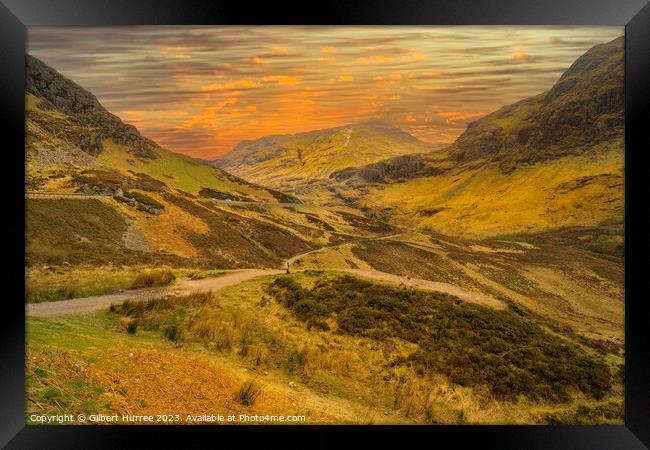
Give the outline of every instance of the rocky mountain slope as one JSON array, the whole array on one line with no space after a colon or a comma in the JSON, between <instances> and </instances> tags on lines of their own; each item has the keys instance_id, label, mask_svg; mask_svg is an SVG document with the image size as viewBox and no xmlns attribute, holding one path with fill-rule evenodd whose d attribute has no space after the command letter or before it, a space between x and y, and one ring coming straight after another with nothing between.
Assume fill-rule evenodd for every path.
<instances>
[{"instance_id":1,"label":"rocky mountain slope","mask_svg":"<svg viewBox=\"0 0 650 450\"><path fill-rule=\"evenodd\" d=\"M575 61L549 91L504 107L472 123L454 143L442 152L399 156L368 165L342 169L331 174L332 188L339 196L350 198L356 205L382 211L403 224L433 228L445 233L487 236L503 233L531 231L569 225L595 225L604 221L623 221L624 103L624 58L623 37L605 44L595 46Z\"/></svg>"},{"instance_id":2,"label":"rocky mountain slope","mask_svg":"<svg viewBox=\"0 0 650 450\"><path fill-rule=\"evenodd\" d=\"M622 36L609 43L595 46L575 61L550 90L542 94L505 107L469 125L467 129L449 149L452 157L459 161L468 161L487 158L499 161L503 170L508 172L516 169L519 164L534 163L569 155L578 155L589 151L596 145L621 139L624 133L624 41Z\"/></svg>"},{"instance_id":3,"label":"rocky mountain slope","mask_svg":"<svg viewBox=\"0 0 650 450\"><path fill-rule=\"evenodd\" d=\"M26 106L27 137L26 154L28 163L27 190L49 190L66 191L80 188L75 180L86 177L85 169L103 167L118 171L128 178L132 178L132 173L144 173L159 181L198 195L201 190L222 192L225 197L272 201L287 200L287 196L246 182L216 168L200 164L190 158L164 149L151 140L142 136L134 126L123 122L104 108L94 95L34 57L27 55Z\"/></svg>"}]
</instances>

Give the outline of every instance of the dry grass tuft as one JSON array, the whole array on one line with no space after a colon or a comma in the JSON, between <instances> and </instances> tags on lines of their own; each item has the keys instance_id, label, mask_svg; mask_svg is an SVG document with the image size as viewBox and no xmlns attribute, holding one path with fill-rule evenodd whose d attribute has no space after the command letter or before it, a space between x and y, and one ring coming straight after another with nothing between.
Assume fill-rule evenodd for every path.
<instances>
[{"instance_id":1,"label":"dry grass tuft","mask_svg":"<svg viewBox=\"0 0 650 450\"><path fill-rule=\"evenodd\" d=\"M138 274L132 286L134 288L139 288L161 286L169 285L175 281L176 277L170 267L161 267L163 268L151 269L146 269Z\"/></svg>"},{"instance_id":2,"label":"dry grass tuft","mask_svg":"<svg viewBox=\"0 0 650 450\"><path fill-rule=\"evenodd\" d=\"M239 403L245 406L252 406L256 401L263 391L263 386L258 382L254 379L250 379L243 384L238 391L235 396L235 400Z\"/></svg>"}]
</instances>

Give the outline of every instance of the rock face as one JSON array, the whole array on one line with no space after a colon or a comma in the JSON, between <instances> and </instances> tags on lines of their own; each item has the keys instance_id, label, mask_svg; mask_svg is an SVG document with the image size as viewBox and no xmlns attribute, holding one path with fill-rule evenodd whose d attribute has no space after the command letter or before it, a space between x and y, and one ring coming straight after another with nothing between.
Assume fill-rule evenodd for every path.
<instances>
[{"instance_id":1,"label":"rock face","mask_svg":"<svg viewBox=\"0 0 650 450\"><path fill-rule=\"evenodd\" d=\"M26 66L27 70L26 91L38 99L38 108L41 112L30 111L27 118L32 121L43 130L52 134L57 134L56 126L61 122L48 120L48 111L55 111L65 114L72 123L66 129L66 137L69 143L77 147L89 155L96 156L102 151L104 139L111 138L114 142L130 147L132 153L138 157L152 159L158 157L158 144L142 136L134 126L124 123L116 116L107 111L92 94L31 55L26 55Z\"/></svg>"},{"instance_id":2,"label":"rock face","mask_svg":"<svg viewBox=\"0 0 650 450\"><path fill-rule=\"evenodd\" d=\"M593 145L622 138L624 134L624 41L622 37L605 44L597 45L576 60L549 91L532 98L505 107L470 124L466 130L449 149L451 158L461 162L485 158L498 161L505 172L513 171L520 163L532 163L568 155L588 152Z\"/></svg>"},{"instance_id":3,"label":"rock face","mask_svg":"<svg viewBox=\"0 0 650 450\"><path fill-rule=\"evenodd\" d=\"M444 170L434 167L428 166L425 159L421 154L399 156L357 168L351 167L334 172L329 176L337 181L345 181L357 177L367 182L376 183L383 183L389 181L403 180L426 176L432 176L440 173Z\"/></svg>"}]
</instances>

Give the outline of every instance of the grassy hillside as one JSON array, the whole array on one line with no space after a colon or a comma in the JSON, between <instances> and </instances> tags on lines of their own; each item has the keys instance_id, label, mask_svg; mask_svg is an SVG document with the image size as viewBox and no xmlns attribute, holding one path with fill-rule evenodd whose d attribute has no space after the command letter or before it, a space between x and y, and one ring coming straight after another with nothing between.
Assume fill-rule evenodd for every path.
<instances>
[{"instance_id":1,"label":"grassy hillside","mask_svg":"<svg viewBox=\"0 0 650 450\"><path fill-rule=\"evenodd\" d=\"M594 46L572 64L549 91L503 108L469 125L467 129L449 149L451 156L459 162L487 158L498 161L503 172L515 171L521 164L530 164L569 155L588 153L592 147L620 140L624 132L624 38L620 37L608 43Z\"/></svg>"},{"instance_id":2,"label":"grassy hillside","mask_svg":"<svg viewBox=\"0 0 650 450\"><path fill-rule=\"evenodd\" d=\"M116 142L116 136L109 136L94 143L101 146L101 150L96 150L91 154L79 147L79 143L70 139L70 135L93 136L96 126L87 125L75 115L69 115L56 109L48 100L28 92L26 98L28 139L27 152L27 191L75 192L80 188L74 183L74 179L84 175L90 170L101 170L113 172L116 177L122 176L126 181L138 174L144 174L169 186L193 194L199 194L202 190L223 193L222 198L242 199L247 201L296 202L291 197L244 181L211 166L151 144L151 153L146 155L138 154L137 147Z\"/></svg>"},{"instance_id":3,"label":"grassy hillside","mask_svg":"<svg viewBox=\"0 0 650 450\"><path fill-rule=\"evenodd\" d=\"M397 275L409 279L422 279L459 287L519 305L585 337L598 340L604 345L617 347L623 345L624 279L622 228L619 224L605 227L573 227L536 234L504 235L496 239L481 240L453 237L428 231L424 233L408 232L389 239L362 240L343 244L301 257L292 263L292 270L342 269L361 274L371 270Z\"/></svg>"},{"instance_id":4,"label":"grassy hillside","mask_svg":"<svg viewBox=\"0 0 650 450\"><path fill-rule=\"evenodd\" d=\"M349 236L387 233L393 229L387 224L373 224L359 212L348 208L316 209L301 205L295 197L245 181L220 169L162 148L106 110L93 95L34 58L27 56L28 79L26 96L27 154L26 190L30 196L27 203L27 264L73 265L86 264L94 265L119 264L126 265L169 264L175 267L205 267L222 268L279 266L284 258Z\"/></svg>"},{"instance_id":5,"label":"grassy hillside","mask_svg":"<svg viewBox=\"0 0 650 450\"><path fill-rule=\"evenodd\" d=\"M92 316L28 320L30 344L28 357L28 411L71 411L75 413L155 413L172 406L184 415L201 406L241 413L304 414L309 423L543 423L569 421L581 423L621 423L620 378L615 361L602 360L597 351L581 343L549 322L521 309L494 310L465 303L443 295L393 287L330 273L309 272L288 276L258 278L217 293L118 305L106 312ZM242 395L252 381L260 396ZM439 351L446 345L454 347L451 352L429 352L430 346ZM500 375L484 380L487 368ZM510 394L521 383L522 395ZM531 361L530 353L541 356ZM585 383L575 381L585 375Z\"/></svg>"},{"instance_id":6,"label":"grassy hillside","mask_svg":"<svg viewBox=\"0 0 650 450\"><path fill-rule=\"evenodd\" d=\"M560 226L593 226L609 221L622 222L624 217L624 154L622 141L616 141L609 147L592 148L589 154L559 158L542 163L522 167L508 174L503 173L495 162L475 169L469 163L436 176L417 178L403 182L369 186L366 194L359 198L358 204L389 213L396 223L423 228L430 227L442 233L464 236L486 237L505 233L538 231Z\"/></svg>"},{"instance_id":7,"label":"grassy hillside","mask_svg":"<svg viewBox=\"0 0 650 450\"><path fill-rule=\"evenodd\" d=\"M31 414L180 414L185 424L189 413L302 415L307 423L540 424L556 423L621 424L624 418L624 167L620 41L592 49L575 63L550 91L503 108L473 123L451 147L435 150L399 129L377 122L243 142L216 166L165 150L102 107L93 95L34 58L28 58L26 215L27 417ZM83 299L119 291L120 300L108 309L80 315L64 315L114 303L116 298ZM240 268L286 268L286 273L259 270L242 272Z\"/></svg>"}]
</instances>

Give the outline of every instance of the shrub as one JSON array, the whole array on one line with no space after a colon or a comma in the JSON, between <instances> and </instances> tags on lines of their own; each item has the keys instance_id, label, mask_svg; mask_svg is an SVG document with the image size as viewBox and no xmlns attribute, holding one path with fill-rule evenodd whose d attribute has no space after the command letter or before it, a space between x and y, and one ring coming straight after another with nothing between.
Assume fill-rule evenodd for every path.
<instances>
[{"instance_id":1,"label":"shrub","mask_svg":"<svg viewBox=\"0 0 650 450\"><path fill-rule=\"evenodd\" d=\"M152 269L146 269L138 274L132 286L134 288L138 288L162 286L171 284L176 278L171 269L167 267Z\"/></svg>"},{"instance_id":2,"label":"shrub","mask_svg":"<svg viewBox=\"0 0 650 450\"><path fill-rule=\"evenodd\" d=\"M592 407L582 405L572 410L554 413L547 413L540 418L543 423L554 424L568 424L570 425L585 424L620 423L624 418L624 404L617 402L608 402L608 403Z\"/></svg>"},{"instance_id":3,"label":"shrub","mask_svg":"<svg viewBox=\"0 0 650 450\"><path fill-rule=\"evenodd\" d=\"M151 197L137 191L124 191L123 196L127 199L133 199L137 202L144 205L160 210L164 210L165 209L164 205Z\"/></svg>"},{"instance_id":4,"label":"shrub","mask_svg":"<svg viewBox=\"0 0 650 450\"><path fill-rule=\"evenodd\" d=\"M615 238L607 234L599 234L597 238L592 242L591 242L586 245L587 249L588 249L594 252L604 254L621 257L624 257L624 245L622 242L618 242Z\"/></svg>"},{"instance_id":5,"label":"shrub","mask_svg":"<svg viewBox=\"0 0 650 450\"><path fill-rule=\"evenodd\" d=\"M261 394L263 390L263 386L254 379L251 379L242 385L238 391L235 396L235 401L245 406L252 406Z\"/></svg>"},{"instance_id":6,"label":"shrub","mask_svg":"<svg viewBox=\"0 0 650 450\"><path fill-rule=\"evenodd\" d=\"M376 339L397 338L416 344L420 347L405 359L393 361L395 365L412 366L419 375L440 373L446 376L454 383L464 386L487 386L494 395L502 399L513 400L522 395L534 400L543 399L558 402L569 401L569 390L579 390L599 400L611 389L612 377L608 367L576 344L545 331L536 320L511 309L497 310L465 302L445 294L392 287L363 280L347 275L318 281L312 288L305 288L288 276L279 277L267 286L267 292L309 326L335 319L337 323L337 332ZM288 367L307 374L319 355L305 349L289 357Z\"/></svg>"},{"instance_id":7,"label":"shrub","mask_svg":"<svg viewBox=\"0 0 650 450\"><path fill-rule=\"evenodd\" d=\"M176 342L180 340L180 335L178 327L175 325L170 325L165 328L163 332L164 336L168 339L174 342Z\"/></svg>"},{"instance_id":8,"label":"shrub","mask_svg":"<svg viewBox=\"0 0 650 450\"><path fill-rule=\"evenodd\" d=\"M178 297L164 297L152 298L144 300L126 300L120 304L114 304L109 307L112 313L131 318L137 318L140 325L146 328L155 328L150 325L157 323L161 320L161 315L168 314L173 314L174 308L183 308L189 306L198 306L202 305L211 299L211 292L193 292L187 295Z\"/></svg>"},{"instance_id":9,"label":"shrub","mask_svg":"<svg viewBox=\"0 0 650 450\"><path fill-rule=\"evenodd\" d=\"M137 331L137 325L138 327L137 321L133 320L132 320L128 322L127 327L127 332L130 334L135 334Z\"/></svg>"}]
</instances>

